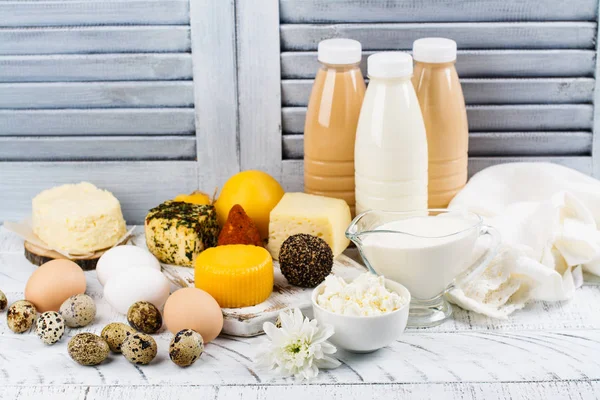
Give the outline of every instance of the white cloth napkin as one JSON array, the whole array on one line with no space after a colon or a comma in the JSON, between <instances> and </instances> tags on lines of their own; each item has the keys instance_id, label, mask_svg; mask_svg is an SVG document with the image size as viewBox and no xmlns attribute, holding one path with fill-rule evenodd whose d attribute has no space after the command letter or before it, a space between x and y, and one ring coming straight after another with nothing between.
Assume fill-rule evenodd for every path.
<instances>
[{"instance_id":1,"label":"white cloth napkin","mask_svg":"<svg viewBox=\"0 0 600 400\"><path fill-rule=\"evenodd\" d=\"M559 165L547 163L511 163L490 167L476 174L451 202L448 208L469 210L482 216L485 223L499 229L502 239L498 254L479 277L450 291L447 297L454 303L464 308L496 318L506 318L510 313L523 307L530 300L559 301L569 299L583 282L582 269L594 275L600 274L600 181L576 171ZM476 246L473 259L487 250L488 242L480 239Z\"/></svg>"}]
</instances>

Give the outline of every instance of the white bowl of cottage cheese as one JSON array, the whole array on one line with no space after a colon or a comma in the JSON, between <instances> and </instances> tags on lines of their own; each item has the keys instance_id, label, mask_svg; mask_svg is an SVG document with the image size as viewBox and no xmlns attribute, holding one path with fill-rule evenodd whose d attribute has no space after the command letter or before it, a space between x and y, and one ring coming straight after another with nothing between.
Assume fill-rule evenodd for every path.
<instances>
[{"instance_id":1,"label":"white bowl of cottage cheese","mask_svg":"<svg viewBox=\"0 0 600 400\"><path fill-rule=\"evenodd\" d=\"M331 275L327 277L325 281L315 288L311 296L314 316L320 324L328 324L333 326L335 333L330 339L333 344L348 351L363 353L375 351L390 344L399 338L406 328L411 297L409 292L403 285L368 272L359 276L348 284L344 279Z\"/></svg>"}]
</instances>

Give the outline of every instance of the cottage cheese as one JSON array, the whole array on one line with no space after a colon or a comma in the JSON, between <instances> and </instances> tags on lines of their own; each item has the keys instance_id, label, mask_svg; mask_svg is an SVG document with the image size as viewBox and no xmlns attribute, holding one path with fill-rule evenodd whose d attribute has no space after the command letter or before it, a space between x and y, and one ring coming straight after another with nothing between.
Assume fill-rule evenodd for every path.
<instances>
[{"instance_id":1,"label":"cottage cheese","mask_svg":"<svg viewBox=\"0 0 600 400\"><path fill-rule=\"evenodd\" d=\"M326 310L338 314L356 316L370 316L379 315L392 312L400 308L408 301L396 293L388 290L385 286L385 278L382 276L377 276L371 273L365 273L356 278L353 282L348 283L342 278L330 275L325 280L323 293L317 296L317 304Z\"/></svg>"}]
</instances>

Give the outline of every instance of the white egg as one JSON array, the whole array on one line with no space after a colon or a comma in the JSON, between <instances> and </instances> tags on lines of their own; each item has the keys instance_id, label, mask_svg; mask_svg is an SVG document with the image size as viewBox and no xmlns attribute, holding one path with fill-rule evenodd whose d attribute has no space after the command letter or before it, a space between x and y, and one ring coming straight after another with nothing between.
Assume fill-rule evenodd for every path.
<instances>
[{"instance_id":1,"label":"white egg","mask_svg":"<svg viewBox=\"0 0 600 400\"><path fill-rule=\"evenodd\" d=\"M168 279L158 270L146 268L131 268L109 279L104 287L104 297L109 304L121 314L126 314L130 306L136 302L141 301L147 301L153 304L160 310L168 298L170 291L170 284Z\"/></svg>"},{"instance_id":2,"label":"white egg","mask_svg":"<svg viewBox=\"0 0 600 400\"><path fill-rule=\"evenodd\" d=\"M96 267L96 271L99 282L104 286L110 278L127 270L133 268L150 268L160 271L161 267L159 262L148 250L131 245L117 246L109 250L100 257Z\"/></svg>"}]
</instances>

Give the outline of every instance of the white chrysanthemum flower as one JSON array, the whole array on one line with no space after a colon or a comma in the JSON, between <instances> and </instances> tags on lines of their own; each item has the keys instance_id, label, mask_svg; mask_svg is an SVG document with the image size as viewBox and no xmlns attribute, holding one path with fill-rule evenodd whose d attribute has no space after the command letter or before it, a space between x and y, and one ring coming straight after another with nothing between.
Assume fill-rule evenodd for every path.
<instances>
[{"instance_id":1,"label":"white chrysanthemum flower","mask_svg":"<svg viewBox=\"0 0 600 400\"><path fill-rule=\"evenodd\" d=\"M293 376L297 379L312 379L318 375L319 369L335 368L339 366L340 362L329 355L334 353L338 350L326 340L334 334L333 327L327 325L319 326L317 320L310 320L304 317L299 309L294 309L290 311L280 313L281 328L277 328L274 324L267 322L262 326L270 341L257 357L259 365L275 371L283 376Z\"/></svg>"}]
</instances>

